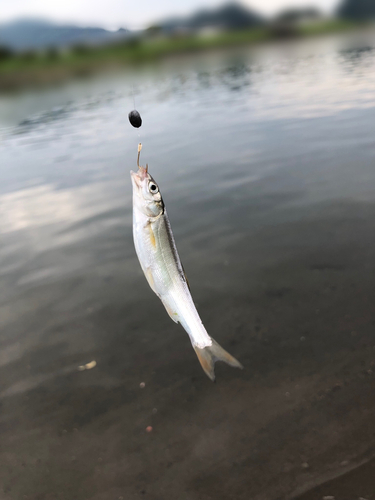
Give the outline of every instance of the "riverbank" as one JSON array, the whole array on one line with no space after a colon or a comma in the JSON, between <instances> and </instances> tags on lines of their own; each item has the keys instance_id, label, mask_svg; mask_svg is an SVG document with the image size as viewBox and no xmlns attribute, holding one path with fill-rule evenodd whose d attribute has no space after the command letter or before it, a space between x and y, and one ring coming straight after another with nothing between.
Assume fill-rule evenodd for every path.
<instances>
[{"instance_id":1,"label":"riverbank","mask_svg":"<svg viewBox=\"0 0 375 500\"><path fill-rule=\"evenodd\" d=\"M114 69L121 66L138 64L143 62L159 60L163 58L180 54L245 45L252 45L282 38L305 37L334 33L357 29L358 25L351 22L340 20L328 20L323 22L304 26L292 30L266 27L248 30L226 32L210 36L188 36L169 38L164 37L135 39L124 43L92 48L80 47L62 51L51 50L40 53L30 53L11 56L0 59L0 91L7 91L27 87L54 84L72 77L84 77L102 71Z\"/></svg>"}]
</instances>

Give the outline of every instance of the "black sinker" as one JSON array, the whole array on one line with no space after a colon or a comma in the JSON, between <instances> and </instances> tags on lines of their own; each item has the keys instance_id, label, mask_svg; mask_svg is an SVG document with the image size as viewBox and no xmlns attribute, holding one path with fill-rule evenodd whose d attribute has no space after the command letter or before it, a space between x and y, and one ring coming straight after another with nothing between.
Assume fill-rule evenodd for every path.
<instances>
[{"instance_id":1,"label":"black sinker","mask_svg":"<svg viewBox=\"0 0 375 500\"><path fill-rule=\"evenodd\" d=\"M130 112L128 116L130 122L133 127L138 128L142 125L142 119L138 111L136 110L134 110Z\"/></svg>"}]
</instances>

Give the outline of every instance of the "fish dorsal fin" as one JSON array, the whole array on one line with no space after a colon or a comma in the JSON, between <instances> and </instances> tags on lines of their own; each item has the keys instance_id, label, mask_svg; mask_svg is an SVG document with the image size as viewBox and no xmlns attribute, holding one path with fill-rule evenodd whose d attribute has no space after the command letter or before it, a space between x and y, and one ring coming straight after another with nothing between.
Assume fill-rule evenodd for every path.
<instances>
[{"instance_id":1,"label":"fish dorsal fin","mask_svg":"<svg viewBox=\"0 0 375 500\"><path fill-rule=\"evenodd\" d=\"M185 279L185 281L188 287L189 291L191 291L189 282L187 277L186 274L185 270L182 263L181 262L182 272Z\"/></svg>"}]
</instances>

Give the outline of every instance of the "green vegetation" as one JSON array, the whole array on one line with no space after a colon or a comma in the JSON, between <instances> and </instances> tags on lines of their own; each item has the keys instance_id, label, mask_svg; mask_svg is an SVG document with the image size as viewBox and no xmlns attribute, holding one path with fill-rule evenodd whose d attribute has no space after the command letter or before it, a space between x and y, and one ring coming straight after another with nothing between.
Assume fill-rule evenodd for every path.
<instances>
[{"instance_id":1,"label":"green vegetation","mask_svg":"<svg viewBox=\"0 0 375 500\"><path fill-rule=\"evenodd\" d=\"M333 19L320 22L302 26L300 29L302 35L308 36L342 32L358 28L358 23L349 20L339 19Z\"/></svg>"},{"instance_id":2,"label":"green vegetation","mask_svg":"<svg viewBox=\"0 0 375 500\"><path fill-rule=\"evenodd\" d=\"M274 27L263 27L237 31L230 31L204 36L189 35L172 37L152 36L136 39L114 45L108 45L92 48L81 46L62 51L50 50L39 53L28 53L16 55L10 55L8 51L0 52L0 89L4 90L22 86L43 84L59 81L71 76L84 76L103 69L113 68L117 66L155 60L168 56L184 53L201 51L209 49L257 43L275 39L281 36L309 36L353 29L356 25L352 22L341 20L326 20L308 25L302 25L289 30L283 30L282 34Z\"/></svg>"}]
</instances>

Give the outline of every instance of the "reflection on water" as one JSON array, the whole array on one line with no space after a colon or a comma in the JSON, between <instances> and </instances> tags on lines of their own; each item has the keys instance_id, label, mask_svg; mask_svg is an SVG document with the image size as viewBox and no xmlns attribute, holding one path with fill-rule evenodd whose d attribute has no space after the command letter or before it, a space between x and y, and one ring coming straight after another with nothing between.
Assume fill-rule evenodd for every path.
<instances>
[{"instance_id":1,"label":"reflection on water","mask_svg":"<svg viewBox=\"0 0 375 500\"><path fill-rule=\"evenodd\" d=\"M1 440L0 463L13 465L1 472L5 499L90 498L139 498L240 499L283 498L336 473L342 461L354 464L370 455L373 401L374 291L373 287L375 191L373 124L375 116L375 39L368 35L365 40L340 37L201 56L166 62L162 67L69 84L62 88L0 97L0 320ZM209 332L246 366L243 374L219 366L217 387L206 381L184 332L171 322L145 282L136 259L131 234L131 191L129 170L135 167L137 142L144 143L142 156L160 185L194 297ZM144 119L141 130L131 129L126 115L135 105ZM95 369L79 373L78 366L96 359ZM151 425L155 431L146 435L145 428Z\"/></svg>"}]
</instances>

